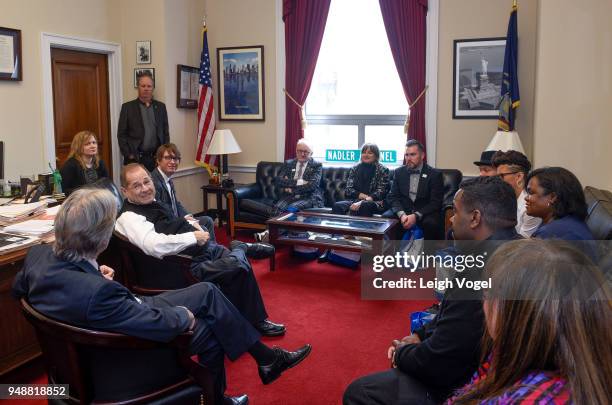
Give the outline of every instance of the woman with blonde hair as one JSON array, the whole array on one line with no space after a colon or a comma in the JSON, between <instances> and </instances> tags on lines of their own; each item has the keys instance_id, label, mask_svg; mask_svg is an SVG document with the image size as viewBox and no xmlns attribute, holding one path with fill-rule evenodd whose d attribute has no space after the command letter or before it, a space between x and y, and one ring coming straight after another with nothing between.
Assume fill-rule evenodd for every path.
<instances>
[{"instance_id":1,"label":"woman with blonde hair","mask_svg":"<svg viewBox=\"0 0 612 405\"><path fill-rule=\"evenodd\" d=\"M74 137L71 144L71 149L68 158L60 170L62 178L62 188L67 196L76 189L86 184L95 183L98 179L110 176L104 163L100 158L98 152L98 143L96 135L92 131L85 130L77 133Z\"/></svg>"},{"instance_id":2,"label":"woman with blonde hair","mask_svg":"<svg viewBox=\"0 0 612 405\"><path fill-rule=\"evenodd\" d=\"M608 404L612 395L612 347L608 329L612 323L611 292L601 270L582 252L566 241L520 240L506 243L496 251L487 264L486 272L492 283L483 301L487 330L483 347L485 360L470 384L460 391L457 396L449 400L448 404Z\"/></svg>"}]
</instances>

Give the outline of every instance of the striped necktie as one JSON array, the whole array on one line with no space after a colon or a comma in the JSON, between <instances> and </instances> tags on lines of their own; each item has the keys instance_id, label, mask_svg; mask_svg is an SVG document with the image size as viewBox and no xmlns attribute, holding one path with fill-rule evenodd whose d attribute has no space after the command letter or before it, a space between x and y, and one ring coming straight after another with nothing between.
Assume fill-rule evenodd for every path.
<instances>
[{"instance_id":1,"label":"striped necktie","mask_svg":"<svg viewBox=\"0 0 612 405\"><path fill-rule=\"evenodd\" d=\"M169 179L168 182L170 186L170 194L172 206L173 211L176 216L178 216L178 213L176 201L175 190L174 185L172 179Z\"/></svg>"}]
</instances>

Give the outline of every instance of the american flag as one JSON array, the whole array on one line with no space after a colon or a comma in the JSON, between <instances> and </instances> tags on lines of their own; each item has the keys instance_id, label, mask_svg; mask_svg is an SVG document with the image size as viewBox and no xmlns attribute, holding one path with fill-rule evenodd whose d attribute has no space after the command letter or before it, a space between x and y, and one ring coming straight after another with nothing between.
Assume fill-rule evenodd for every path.
<instances>
[{"instance_id":1,"label":"american flag","mask_svg":"<svg viewBox=\"0 0 612 405\"><path fill-rule=\"evenodd\" d=\"M215 127L215 121L213 95L210 65L210 57L208 48L207 33L207 29L204 25L202 32L202 47L200 68L199 81L198 123L197 148L195 162L197 164L203 166L209 170L216 165L217 159L217 155L209 155L206 153L210 145Z\"/></svg>"}]
</instances>

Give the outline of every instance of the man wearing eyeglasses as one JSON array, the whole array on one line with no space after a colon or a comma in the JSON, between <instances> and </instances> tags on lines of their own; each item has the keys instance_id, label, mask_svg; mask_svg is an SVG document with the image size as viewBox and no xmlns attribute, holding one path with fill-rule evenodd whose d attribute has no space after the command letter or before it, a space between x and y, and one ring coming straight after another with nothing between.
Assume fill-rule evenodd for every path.
<instances>
[{"instance_id":1,"label":"man wearing eyeglasses","mask_svg":"<svg viewBox=\"0 0 612 405\"><path fill-rule=\"evenodd\" d=\"M311 157L313 151L305 139L299 139L296 148L296 158L286 161L283 165L275 181L278 197L275 201L269 203L248 199L242 200L240 209L270 218L291 210L299 211L304 209L323 206L323 197L319 186L322 175L322 164ZM266 240L266 231L256 236L256 240Z\"/></svg>"},{"instance_id":2,"label":"man wearing eyeglasses","mask_svg":"<svg viewBox=\"0 0 612 405\"><path fill-rule=\"evenodd\" d=\"M172 177L176 172L181 160L181 155L176 145L172 143L167 143L162 145L157 149L156 156L157 168L151 172L151 177L154 183L155 189L155 200L166 205L176 218L184 218L191 224L197 223L207 231L210 235L211 240L215 240L213 219L207 216L202 216L195 218L184 207L177 198Z\"/></svg>"},{"instance_id":3,"label":"man wearing eyeglasses","mask_svg":"<svg viewBox=\"0 0 612 405\"><path fill-rule=\"evenodd\" d=\"M191 224L183 218L175 217L168 213L167 205L158 203L155 199L155 187L147 170L141 164L134 163L123 166L121 174L121 191L126 197L115 225L115 230L148 255L159 258L180 253L192 256L191 272L199 280L215 284L243 315L263 336L279 336L285 334L285 326L269 321L266 309L250 263L246 256L256 259L268 257L274 254L274 247L268 244L256 243L251 244L238 241L231 241L229 249L210 240L208 232L201 229L197 223Z\"/></svg>"}]
</instances>

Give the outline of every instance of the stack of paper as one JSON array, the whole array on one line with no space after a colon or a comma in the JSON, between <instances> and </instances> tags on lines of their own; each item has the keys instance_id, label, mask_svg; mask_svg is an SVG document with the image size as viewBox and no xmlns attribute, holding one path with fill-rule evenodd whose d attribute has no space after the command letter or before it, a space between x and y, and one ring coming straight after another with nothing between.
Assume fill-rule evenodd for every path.
<instances>
[{"instance_id":1,"label":"stack of paper","mask_svg":"<svg viewBox=\"0 0 612 405\"><path fill-rule=\"evenodd\" d=\"M40 243L41 242L40 238L36 237L31 237L12 234L8 233L0 232L0 254L4 254Z\"/></svg>"},{"instance_id":2,"label":"stack of paper","mask_svg":"<svg viewBox=\"0 0 612 405\"><path fill-rule=\"evenodd\" d=\"M40 202L25 204L16 204L4 206L0 206L0 226L6 226L44 213L48 202Z\"/></svg>"},{"instance_id":3,"label":"stack of paper","mask_svg":"<svg viewBox=\"0 0 612 405\"><path fill-rule=\"evenodd\" d=\"M46 238L50 236L53 232L54 228L54 219L33 219L14 224L6 227L4 229L5 232L31 236L36 236L42 238Z\"/></svg>"}]
</instances>

